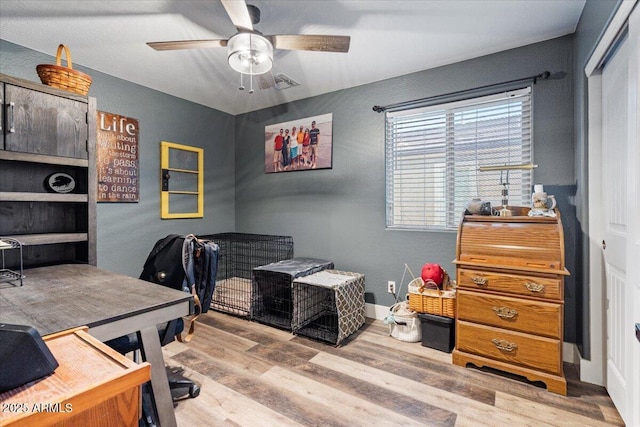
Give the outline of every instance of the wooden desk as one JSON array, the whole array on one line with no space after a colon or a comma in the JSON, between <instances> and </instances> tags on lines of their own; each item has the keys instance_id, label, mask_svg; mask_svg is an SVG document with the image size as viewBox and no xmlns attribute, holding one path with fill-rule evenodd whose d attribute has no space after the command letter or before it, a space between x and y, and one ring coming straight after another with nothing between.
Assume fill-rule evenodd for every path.
<instances>
[{"instance_id":1,"label":"wooden desk","mask_svg":"<svg viewBox=\"0 0 640 427\"><path fill-rule=\"evenodd\" d=\"M140 399L140 385L150 380L150 367L148 363L137 364L116 352L88 334L85 328L62 332L45 337L45 342L60 365L53 374L1 394L2 409L0 413L0 426L25 427L31 426L50 427L80 426L125 427L138 427Z\"/></svg>"},{"instance_id":2,"label":"wooden desk","mask_svg":"<svg viewBox=\"0 0 640 427\"><path fill-rule=\"evenodd\" d=\"M0 322L4 323L33 326L43 336L86 325L91 335L102 341L111 339L134 332L138 332L145 360L151 363L151 384L161 426L176 426L175 416L156 325L189 314L193 311L193 298L186 293L83 264L66 264L26 270L22 288L8 284L0 284Z\"/></svg>"}]
</instances>

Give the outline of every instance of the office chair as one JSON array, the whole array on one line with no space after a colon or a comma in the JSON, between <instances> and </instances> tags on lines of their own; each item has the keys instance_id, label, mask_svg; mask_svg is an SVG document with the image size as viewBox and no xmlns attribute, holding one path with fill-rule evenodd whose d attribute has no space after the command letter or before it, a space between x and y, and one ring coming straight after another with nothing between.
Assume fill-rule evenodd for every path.
<instances>
[{"instance_id":1,"label":"office chair","mask_svg":"<svg viewBox=\"0 0 640 427\"><path fill-rule=\"evenodd\" d=\"M161 285L193 293L200 312L206 312L211 302L215 285L219 247L214 243L197 239L194 235L181 236L173 234L157 241L147 258L140 279ZM172 396L175 401L186 397L195 398L200 394L200 386L182 375L182 368L166 367ZM182 317L157 326L161 345L164 346L172 342L183 333L185 326ZM133 333L105 342L112 348L122 354L133 352L137 359L140 348L137 334ZM151 426L156 425L157 415L153 409L147 383L143 388L143 418L140 425ZM195 284L192 290L189 284ZM193 333L191 327L189 333Z\"/></svg>"},{"instance_id":2,"label":"office chair","mask_svg":"<svg viewBox=\"0 0 640 427\"><path fill-rule=\"evenodd\" d=\"M181 368L165 366L166 369L170 390L175 406L177 401L187 397L194 398L198 396L200 392L200 386L184 376ZM156 427L158 423L158 416L152 401L150 383L145 383L142 387L142 417L139 421L139 427ZM140 347L136 332L106 342L107 345L122 354L134 353L134 361L139 362ZM175 336L183 332L184 326L184 322L181 318L172 320L164 324L158 325L158 330L161 346L164 346L175 340Z\"/></svg>"},{"instance_id":3,"label":"office chair","mask_svg":"<svg viewBox=\"0 0 640 427\"><path fill-rule=\"evenodd\" d=\"M200 392L200 386L182 375L184 369L173 367L166 367L171 393L174 401L181 399L188 395L191 399L198 396ZM174 341L176 336L180 335L184 330L184 322L182 317L157 326L161 345L164 346ZM134 353L141 349L135 332L106 342L107 345L122 354Z\"/></svg>"}]
</instances>

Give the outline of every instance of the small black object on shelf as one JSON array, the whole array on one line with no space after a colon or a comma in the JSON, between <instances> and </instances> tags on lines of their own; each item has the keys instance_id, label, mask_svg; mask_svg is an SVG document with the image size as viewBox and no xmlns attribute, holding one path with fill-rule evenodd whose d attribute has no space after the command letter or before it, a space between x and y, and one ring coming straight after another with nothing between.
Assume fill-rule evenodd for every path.
<instances>
[{"instance_id":1,"label":"small black object on shelf","mask_svg":"<svg viewBox=\"0 0 640 427\"><path fill-rule=\"evenodd\" d=\"M49 192L60 193L64 194L73 192L76 186L76 182L74 178L70 175L66 173L62 172L56 172L51 174L46 177L44 183L45 189Z\"/></svg>"}]
</instances>

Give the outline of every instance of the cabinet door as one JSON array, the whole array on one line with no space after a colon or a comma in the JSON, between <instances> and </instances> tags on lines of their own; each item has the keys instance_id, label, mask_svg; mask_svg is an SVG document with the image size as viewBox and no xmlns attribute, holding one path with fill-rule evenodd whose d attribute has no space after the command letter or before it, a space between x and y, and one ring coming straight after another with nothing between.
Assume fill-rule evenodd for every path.
<instances>
[{"instance_id":1,"label":"cabinet door","mask_svg":"<svg viewBox=\"0 0 640 427\"><path fill-rule=\"evenodd\" d=\"M4 150L86 159L88 158L87 147L88 130L87 119L88 107L86 103L8 84L5 84L5 139Z\"/></svg>"}]
</instances>

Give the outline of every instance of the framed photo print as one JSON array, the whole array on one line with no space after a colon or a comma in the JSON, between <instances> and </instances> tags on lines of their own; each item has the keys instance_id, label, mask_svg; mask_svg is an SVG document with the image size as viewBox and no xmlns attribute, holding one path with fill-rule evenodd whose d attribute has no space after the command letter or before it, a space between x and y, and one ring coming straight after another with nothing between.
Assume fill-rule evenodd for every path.
<instances>
[{"instance_id":1,"label":"framed photo print","mask_svg":"<svg viewBox=\"0 0 640 427\"><path fill-rule=\"evenodd\" d=\"M320 169L332 169L332 113L320 115L302 118L265 126L265 173L274 173Z\"/></svg>"}]
</instances>

